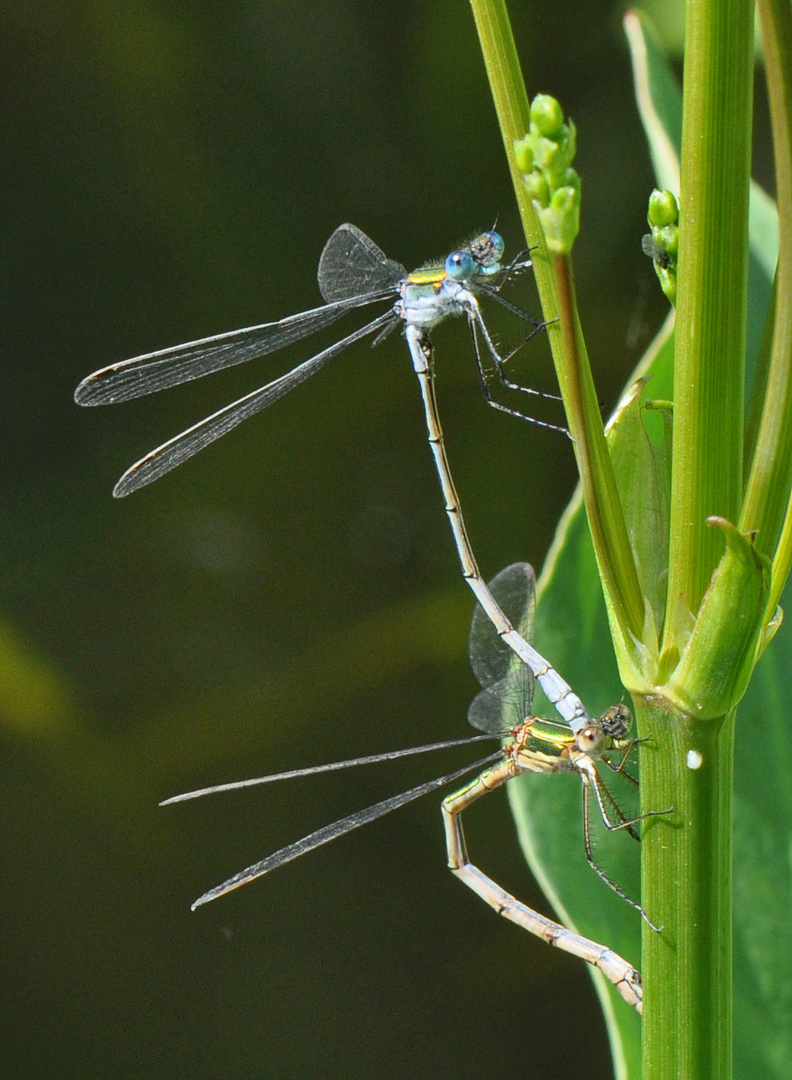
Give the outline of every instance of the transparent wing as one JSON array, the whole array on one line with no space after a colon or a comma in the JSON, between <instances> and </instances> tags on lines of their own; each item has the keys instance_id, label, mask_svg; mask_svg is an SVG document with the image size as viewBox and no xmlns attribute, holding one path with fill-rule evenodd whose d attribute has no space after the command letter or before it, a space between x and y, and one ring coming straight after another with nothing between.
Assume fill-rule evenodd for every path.
<instances>
[{"instance_id":1,"label":"transparent wing","mask_svg":"<svg viewBox=\"0 0 792 1080\"><path fill-rule=\"evenodd\" d=\"M123 402L171 387L273 352L299 341L325 327L330 326L350 310L390 296L394 290L387 288L363 295L346 296L343 302L332 303L277 321L209 337L133 358L98 370L84 379L74 392L77 404L88 406Z\"/></svg>"},{"instance_id":2,"label":"transparent wing","mask_svg":"<svg viewBox=\"0 0 792 1080\"><path fill-rule=\"evenodd\" d=\"M502 756L500 750L495 753L446 775L424 783L405 792L385 800L324 827L256 863L205 893L191 905L194 909L262 876L274 869L386 814L477 769L481 768Z\"/></svg>"},{"instance_id":3,"label":"transparent wing","mask_svg":"<svg viewBox=\"0 0 792 1080\"><path fill-rule=\"evenodd\" d=\"M500 734L519 724L530 715L534 683L532 674L503 640L481 606L477 604L472 620L469 643L471 664L475 675L484 689L473 699L468 712L468 722L477 729L492 734ZM490 592L512 624L528 642L532 641L535 618L535 574L528 563L516 563L502 570L489 584Z\"/></svg>"},{"instance_id":4,"label":"transparent wing","mask_svg":"<svg viewBox=\"0 0 792 1080\"><path fill-rule=\"evenodd\" d=\"M490 592L514 627L527 641L532 642L535 620L535 575L532 567L526 563L515 563L500 571L488 585ZM477 603L472 620L469 641L470 658L473 671L481 685L486 688L503 679L509 672L514 653L502 639L481 606Z\"/></svg>"},{"instance_id":5,"label":"transparent wing","mask_svg":"<svg viewBox=\"0 0 792 1080\"><path fill-rule=\"evenodd\" d=\"M468 721L474 728L491 736L503 737L531 716L534 683L530 671L515 658L515 669L512 675L482 691L473 699L468 710Z\"/></svg>"},{"instance_id":6,"label":"transparent wing","mask_svg":"<svg viewBox=\"0 0 792 1080\"><path fill-rule=\"evenodd\" d=\"M343 302L362 294L392 292L407 274L406 269L395 261L388 259L379 247L354 225L343 224L330 236L321 255L318 270L318 281L321 294L327 302Z\"/></svg>"},{"instance_id":7,"label":"transparent wing","mask_svg":"<svg viewBox=\"0 0 792 1080\"><path fill-rule=\"evenodd\" d=\"M227 406L153 450L126 471L115 486L113 493L118 499L155 481L246 420L269 406L316 373L351 344L384 328L397 317L389 310L363 327L299 365L290 372Z\"/></svg>"},{"instance_id":8,"label":"transparent wing","mask_svg":"<svg viewBox=\"0 0 792 1080\"><path fill-rule=\"evenodd\" d=\"M173 796L161 801L159 805L164 806L205 796L279 781L305 777L370 764L376 764L393 761L401 758L474 743L489 738L488 734L449 740L445 740L430 744L323 764L318 766L305 767L260 777L210 786Z\"/></svg>"}]
</instances>

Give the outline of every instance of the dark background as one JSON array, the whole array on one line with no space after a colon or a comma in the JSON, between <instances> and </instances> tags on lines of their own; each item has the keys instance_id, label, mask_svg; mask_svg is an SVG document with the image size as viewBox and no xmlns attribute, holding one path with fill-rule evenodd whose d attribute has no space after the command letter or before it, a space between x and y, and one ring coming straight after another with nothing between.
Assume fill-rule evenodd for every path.
<instances>
[{"instance_id":1,"label":"dark background","mask_svg":"<svg viewBox=\"0 0 792 1080\"><path fill-rule=\"evenodd\" d=\"M468 5L458 2L201 2L2 4L3 212L0 636L3 1005L2 1076L23 1078L422 1077L611 1075L606 1038L585 966L519 934L473 897L446 871L437 796L423 801L193 915L188 904L206 888L307 831L480 753L353 771L158 810L158 799L195 786L466 734L465 710L476 687L465 654L472 599L461 581L425 437L417 387L404 344L395 335L374 352L360 345L294 394L158 484L120 503L109 494L121 471L154 445L308 355L303 349L117 409L78 410L70 396L79 378L105 363L207 334L279 317L320 303L314 272L324 241L337 224L352 219L392 256L411 268L497 220L512 253L521 244L512 195ZM577 122L585 209L576 259L581 307L603 406L608 408L666 310L639 246L651 182L616 6L552 4L511 5L530 92L554 92ZM438 330L438 389L452 463L482 567L488 576L519 557L540 564L576 479L568 440L507 418L482 404L464 324ZM470 845L482 865L529 902L547 909L522 864L502 793L470 814ZM553 389L544 341L520 355L523 379ZM535 312L530 282L523 278L512 298Z\"/></svg>"}]
</instances>

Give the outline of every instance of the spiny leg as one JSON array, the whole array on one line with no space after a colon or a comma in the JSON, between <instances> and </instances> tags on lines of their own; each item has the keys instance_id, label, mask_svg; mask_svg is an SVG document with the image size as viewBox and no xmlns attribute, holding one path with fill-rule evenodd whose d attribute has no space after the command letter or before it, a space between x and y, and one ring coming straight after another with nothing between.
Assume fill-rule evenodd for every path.
<instances>
[{"instance_id":1,"label":"spiny leg","mask_svg":"<svg viewBox=\"0 0 792 1080\"><path fill-rule=\"evenodd\" d=\"M590 813L590 790L594 786L601 815L607 827L614 829L626 828L635 839L640 839L631 827L632 822L626 819L619 825L613 826L606 815L600 796L600 779L592 765L592 772L595 779L593 783L589 772L582 768L579 773L583 787L583 827L584 849L587 861L598 876L613 892L636 910L650 927L658 933L661 929L652 922L640 904L632 899L603 871L594 858L591 840ZM608 791L611 802L622 813ZM603 785L604 791L609 790Z\"/></svg>"},{"instance_id":2,"label":"spiny leg","mask_svg":"<svg viewBox=\"0 0 792 1080\"><path fill-rule=\"evenodd\" d=\"M600 718L600 727L612 738L613 742L608 752L622 751L622 757L615 763L608 758L605 754L601 754L600 759L611 771L622 774L632 784L637 787L639 782L626 768L627 763L630 759L634 750L648 739L639 737L627 738L632 724L632 714L628 706L622 702L606 710Z\"/></svg>"},{"instance_id":3,"label":"spiny leg","mask_svg":"<svg viewBox=\"0 0 792 1080\"><path fill-rule=\"evenodd\" d=\"M641 839L632 827L636 824L651 817L662 816L671 812L671 810L647 811L631 818L627 817L594 765L584 770L592 783L603 823L608 831L618 831L624 829L636 840ZM618 772L638 787L638 781L623 770L624 758L617 767L611 766L614 772ZM616 816L616 823L610 818L605 805L606 801L610 805Z\"/></svg>"},{"instance_id":4,"label":"spiny leg","mask_svg":"<svg viewBox=\"0 0 792 1080\"><path fill-rule=\"evenodd\" d=\"M531 268L533 264L530 255L531 251L535 250L535 246L523 249L516 254L512 259L510 263L502 267L501 274L501 279L499 283L486 286L488 291L499 293L503 287L512 277L516 276L524 270ZM534 321L532 318L521 312L522 315L530 321Z\"/></svg>"},{"instance_id":5,"label":"spiny leg","mask_svg":"<svg viewBox=\"0 0 792 1080\"><path fill-rule=\"evenodd\" d=\"M614 746L613 753L618 749L622 749L622 755L617 762L610 761L604 754L599 759L613 772L623 776L632 784L637 787L640 783L632 774L627 771L626 766L631 756L633 751L644 739L634 738L624 747L618 747Z\"/></svg>"},{"instance_id":6,"label":"spiny leg","mask_svg":"<svg viewBox=\"0 0 792 1080\"><path fill-rule=\"evenodd\" d=\"M505 356L501 356L490 335L479 307L467 310L474 341L474 350L480 362L475 330L474 320L484 339L488 353L494 365L493 371L486 372L479 361L480 372L488 382L494 373L501 385L508 389L518 391L556 401L562 401L561 396L529 387L510 380L506 373L506 364L538 333L551 324L547 321L535 319L501 295L501 289L508 279L507 273L498 285L478 285L482 290L510 312L532 327L526 337ZM534 418L515 410L507 410L517 417L533 422L537 422ZM490 402L494 407L498 407L496 403Z\"/></svg>"},{"instance_id":7,"label":"spiny leg","mask_svg":"<svg viewBox=\"0 0 792 1080\"><path fill-rule=\"evenodd\" d=\"M589 767L583 770L587 778L584 784L587 791L593 787L601 819L608 831L618 831L624 829L636 840L640 840L638 833L633 829L633 825L643 819L643 814L634 819L628 819L610 790L599 775L593 762ZM607 810L609 806L615 815L615 822L611 817Z\"/></svg>"},{"instance_id":8,"label":"spiny leg","mask_svg":"<svg viewBox=\"0 0 792 1080\"><path fill-rule=\"evenodd\" d=\"M443 801L442 808L449 864L451 871L498 913L546 942L591 964L602 972L629 1005L642 1013L642 986L639 972L611 949L579 935L528 907L507 892L469 861L461 819L462 812L486 793L501 785L517 773L511 758L501 764L487 770L472 782Z\"/></svg>"},{"instance_id":9,"label":"spiny leg","mask_svg":"<svg viewBox=\"0 0 792 1080\"><path fill-rule=\"evenodd\" d=\"M502 369L503 361L500 357L489 335L480 313L477 308L468 312L468 320L481 390L487 404L496 409L514 417L551 430L555 430L569 436L567 429L559 425L544 421L498 402L491 396L490 383L493 377L497 377L500 384L508 389L517 390L536 396L552 400L559 400L558 396L514 383L507 379ZM486 347L486 351L492 362L491 368L484 364L478 340L478 333L482 334Z\"/></svg>"},{"instance_id":10,"label":"spiny leg","mask_svg":"<svg viewBox=\"0 0 792 1080\"><path fill-rule=\"evenodd\" d=\"M488 339L488 350L497 368L497 375L504 385L510 388L560 401L562 398L558 395L543 392L509 381L505 372L505 366L533 337L552 323L542 320L536 319L529 315L520 308L501 295L501 290L507 279L505 278L498 286L478 285L483 290L503 307L524 322L528 323L531 329L527 336L505 356L501 356L491 340L481 315L479 321L484 327L485 338Z\"/></svg>"}]
</instances>

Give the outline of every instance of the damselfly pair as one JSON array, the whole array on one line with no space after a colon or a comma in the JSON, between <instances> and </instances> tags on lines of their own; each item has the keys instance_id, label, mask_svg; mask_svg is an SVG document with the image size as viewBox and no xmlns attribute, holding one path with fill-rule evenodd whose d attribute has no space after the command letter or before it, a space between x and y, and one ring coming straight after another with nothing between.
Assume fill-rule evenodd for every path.
<instances>
[{"instance_id":1,"label":"damselfly pair","mask_svg":"<svg viewBox=\"0 0 792 1080\"><path fill-rule=\"evenodd\" d=\"M500 634L535 675L547 697L575 733L591 721L580 699L524 637L516 632L491 595L476 563L450 469L434 393L433 348L428 332L448 316L464 314L469 322L483 393L489 404L518 416L531 419L492 400L489 383L495 378L511 389L532 391L511 383L482 315L478 297L483 296L499 301L531 326L531 335L545 325L519 311L501 295L500 288L511 276L531 266L525 259L503 266L504 242L496 232L485 232L445 259L444 264L428 266L409 274L352 224L344 224L331 235L319 260L318 283L326 305L282 320L211 337L144 355L101 369L81 381L74 396L81 405L111 404L131 400L279 350L337 322L346 312L380 301L395 300L383 314L263 387L234 402L156 448L131 467L116 484L114 494L121 498L161 477L248 418L268 407L321 369L353 343L370 336L376 343L401 326L421 388L428 434L464 576Z\"/></svg>"},{"instance_id":2,"label":"damselfly pair","mask_svg":"<svg viewBox=\"0 0 792 1080\"><path fill-rule=\"evenodd\" d=\"M533 676L514 655L477 604L470 632L470 656L474 672L483 688L469 707L468 720L482 735L204 788L165 800L165 805L211 794L360 765L381 762L494 737L508 740L501 749L450 773L428 781L324 827L243 870L199 897L193 908L212 901L345 834L485 766L479 776L442 802L449 867L497 912L551 944L582 959L601 970L630 1005L642 1011L641 977L635 968L610 949L577 934L521 903L469 861L462 826L461 813L484 794L525 773L576 773L582 783L584 806L584 848L587 860L601 879L615 892L646 917L639 905L628 898L594 861L591 839L590 806L592 798L608 831L625 830L638 840L633 826L644 817L626 817L597 769L603 765L637 783L624 768L637 741L629 738L631 719L629 708L618 704L574 734L565 726L532 717ZM526 638L531 638L535 608L535 585L532 567L522 563L505 568L488 586L492 594Z\"/></svg>"},{"instance_id":3,"label":"damselfly pair","mask_svg":"<svg viewBox=\"0 0 792 1080\"><path fill-rule=\"evenodd\" d=\"M499 289L513 274L531 265L525 260L502 266L503 240L494 232L483 233L439 264L409 274L352 225L343 225L332 234L319 261L318 280L326 305L280 321L224 334L149 354L102 369L85 379L74 394L79 404L92 405L127 401L275 351L330 325L352 309L391 299L389 310L269 384L220 410L149 453L123 475L113 493L121 498L165 474L246 419L283 397L355 342L372 336L375 344L401 325L421 389L429 438L463 572L479 602L478 624L487 626L497 644L495 661L482 660L474 648L473 667L484 689L471 706L471 721L490 735L509 736L506 747L487 758L418 787L325 828L242 872L198 900L202 904L329 840L487 764L498 763L444 803L449 860L453 869L492 906L538 935L601 968L630 1003L640 1009L640 978L634 969L614 953L527 909L469 863L461 829L460 812L486 791L523 772L577 772L584 787L586 808L592 793L607 828L632 830L636 819L626 820L596 769L601 762L620 772L634 744L626 738L629 710L619 705L594 722L573 690L512 623L481 575L468 537L447 458L434 393L434 355L429 333L446 316L464 314L468 319L484 396L491 405L519 416L525 415L494 401L489 390L493 376L509 388L523 390L505 376L504 365L481 314L479 296L493 297L529 323L534 334L543 324L522 313L502 297ZM568 728L531 718L532 672ZM533 603L533 579L520 567L504 572L502 589L509 593L507 575L526 579L523 611ZM588 809L584 818L584 839L588 861L617 894L628 899L597 867L591 853ZM518 712L504 724L503 703L519 698ZM345 763L266 778L275 779L338 767ZM614 766L607 754L621 750L622 760ZM517 655L516 675L505 675Z\"/></svg>"}]
</instances>

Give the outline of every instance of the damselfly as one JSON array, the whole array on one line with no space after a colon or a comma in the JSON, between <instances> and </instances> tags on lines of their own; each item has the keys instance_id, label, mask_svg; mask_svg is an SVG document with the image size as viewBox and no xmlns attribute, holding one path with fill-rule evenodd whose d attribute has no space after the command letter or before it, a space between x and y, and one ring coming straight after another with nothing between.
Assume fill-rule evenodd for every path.
<instances>
[{"instance_id":1,"label":"damselfly","mask_svg":"<svg viewBox=\"0 0 792 1080\"><path fill-rule=\"evenodd\" d=\"M492 297L531 325L531 335L545 325L519 311L500 294L500 287L512 274L531 266L527 259L503 266L504 242L496 232L484 232L443 262L410 273L390 259L357 227L345 223L330 236L319 261L318 283L326 305L285 319L203 339L144 355L101 369L81 381L74 395L80 405L110 404L131 400L279 350L333 324L350 310L380 301L393 300L389 309L358 330L311 357L286 374L220 410L156 448L131 467L117 483L113 493L120 498L156 480L238 425L283 397L357 341L372 336L375 344L401 325L421 389L428 434L464 576L499 633L538 679L547 697L575 733L591 721L582 702L550 664L512 627L485 585L469 539L449 465L435 397L433 375L434 357L429 331L448 316L464 314L468 320L484 396L491 405L523 418L524 414L493 401L489 388L493 375L510 388L524 390L506 379L504 366L482 316L478 297Z\"/></svg>"},{"instance_id":2,"label":"damselfly","mask_svg":"<svg viewBox=\"0 0 792 1080\"><path fill-rule=\"evenodd\" d=\"M627 819L597 769L601 763L631 779L624 766L637 741L628 737L631 715L628 707L618 704L574 735L565 727L530 716L533 681L530 671L509 651L481 607L477 605L471 629L470 647L472 667L483 688L470 705L469 720L483 735L387 753L204 788L165 800L163 805L219 792L381 761L505 735L506 745L488 756L325 826L254 864L203 894L193 905L194 909L258 878L308 852L483 767L491 766L465 787L446 798L442 804L449 864L453 872L499 913L535 935L599 968L629 1004L642 1011L641 977L636 969L612 950L571 931L520 902L472 864L468 858L460 814L485 793L524 773L574 772L579 776L584 794L584 846L587 860L604 882L648 919L638 904L627 897L595 863L591 849L588 806L592 793L607 829L626 830L637 839L633 826L649 814ZM535 600L533 570L526 564L514 564L499 574L488 587L498 603L515 619L522 633L530 637ZM509 728L509 716L514 708L520 709L517 722Z\"/></svg>"}]
</instances>

